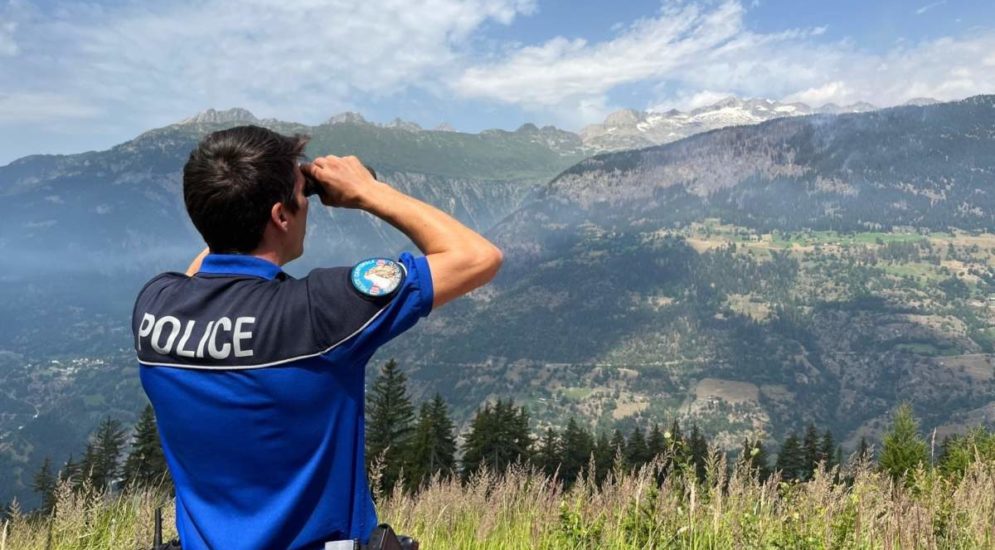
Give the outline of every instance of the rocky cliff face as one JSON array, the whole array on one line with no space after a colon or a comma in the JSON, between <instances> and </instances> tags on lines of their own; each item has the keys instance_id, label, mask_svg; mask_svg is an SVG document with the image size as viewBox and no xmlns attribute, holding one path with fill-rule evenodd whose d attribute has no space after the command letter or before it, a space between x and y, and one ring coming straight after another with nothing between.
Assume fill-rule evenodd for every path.
<instances>
[{"instance_id":1,"label":"rocky cliff face","mask_svg":"<svg viewBox=\"0 0 995 550\"><path fill-rule=\"evenodd\" d=\"M255 123L259 121L250 111L240 108L233 108L222 111L218 111L214 109L209 109L194 116L181 121L180 124L219 124L242 123Z\"/></svg>"},{"instance_id":2,"label":"rocky cliff face","mask_svg":"<svg viewBox=\"0 0 995 550\"><path fill-rule=\"evenodd\" d=\"M696 209L697 215L720 216L730 221L770 229L828 228L877 229L904 225L982 229L992 227L995 198L990 190L992 159L989 155L993 131L993 96L979 96L961 102L920 107L906 106L866 113L782 118L751 127L733 127L698 135L671 145L591 157L566 171L550 184L548 196L586 210L596 210L607 216L638 213L664 219L688 219L688 211L678 215L673 208L675 201Z\"/></svg>"}]
</instances>

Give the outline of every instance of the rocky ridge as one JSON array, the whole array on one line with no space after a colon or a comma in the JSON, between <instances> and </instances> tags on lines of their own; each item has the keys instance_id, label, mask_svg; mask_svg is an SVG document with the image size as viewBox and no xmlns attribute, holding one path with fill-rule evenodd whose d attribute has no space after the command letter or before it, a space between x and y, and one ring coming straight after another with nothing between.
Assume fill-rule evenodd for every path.
<instances>
[{"instance_id":1,"label":"rocky ridge","mask_svg":"<svg viewBox=\"0 0 995 550\"><path fill-rule=\"evenodd\" d=\"M827 104L817 108L801 103L784 103L765 98L742 99L730 96L713 104L684 112L674 109L665 111L624 109L610 114L603 123L590 125L582 129L579 134L585 146L600 152L634 149L669 143L700 133L725 127L755 124L779 118L817 114L833 114L866 112L876 110L875 106L865 102L842 106ZM910 101L908 105L929 105L937 102L927 98L918 98Z\"/></svg>"}]
</instances>

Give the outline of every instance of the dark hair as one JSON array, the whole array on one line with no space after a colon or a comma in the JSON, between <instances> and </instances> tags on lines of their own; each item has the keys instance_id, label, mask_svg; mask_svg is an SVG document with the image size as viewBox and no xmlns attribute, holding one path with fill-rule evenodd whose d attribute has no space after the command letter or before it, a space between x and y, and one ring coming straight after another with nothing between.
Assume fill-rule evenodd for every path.
<instances>
[{"instance_id":1,"label":"dark hair","mask_svg":"<svg viewBox=\"0 0 995 550\"><path fill-rule=\"evenodd\" d=\"M285 136L259 126L241 126L212 133L205 137L191 153L183 172L183 192L187 213L213 253L248 253L258 247L274 204L280 202L291 212L297 212L297 203L294 198L295 166L309 139L306 135Z\"/></svg>"}]
</instances>

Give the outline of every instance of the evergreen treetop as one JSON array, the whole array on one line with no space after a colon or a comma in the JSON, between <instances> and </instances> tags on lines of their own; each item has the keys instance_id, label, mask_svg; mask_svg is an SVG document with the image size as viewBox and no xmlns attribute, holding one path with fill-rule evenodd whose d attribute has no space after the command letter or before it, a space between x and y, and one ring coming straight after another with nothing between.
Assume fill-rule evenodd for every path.
<instances>
[{"instance_id":1,"label":"evergreen treetop","mask_svg":"<svg viewBox=\"0 0 995 550\"><path fill-rule=\"evenodd\" d=\"M125 461L123 469L123 480L126 487L134 486L153 487L168 480L168 469L160 442L153 408L149 403L143 410L135 427L132 439L132 447Z\"/></svg>"},{"instance_id":2,"label":"evergreen treetop","mask_svg":"<svg viewBox=\"0 0 995 550\"><path fill-rule=\"evenodd\" d=\"M440 395L436 394L432 400L421 405L418 421L414 431L409 469L412 483L418 485L437 473L445 477L451 476L455 469L455 458L456 446L453 421L450 419L447 405Z\"/></svg>"},{"instance_id":3,"label":"evergreen treetop","mask_svg":"<svg viewBox=\"0 0 995 550\"><path fill-rule=\"evenodd\" d=\"M551 477L556 474L560 466L562 459L560 438L555 429L549 426L537 442L537 447L534 456L534 462L541 472L547 476Z\"/></svg>"},{"instance_id":4,"label":"evergreen treetop","mask_svg":"<svg viewBox=\"0 0 995 550\"><path fill-rule=\"evenodd\" d=\"M912 473L921 465L927 463L928 457L928 446L919 433L919 425L910 405L906 403L899 406L895 411L890 429L885 435L879 459L879 464L882 470L890 474L894 480L903 479L907 482L911 480Z\"/></svg>"},{"instance_id":5,"label":"evergreen treetop","mask_svg":"<svg viewBox=\"0 0 995 550\"><path fill-rule=\"evenodd\" d=\"M650 458L648 449L643 431L637 425L633 430L628 439L625 451L626 464L631 469L637 469L648 463Z\"/></svg>"},{"instance_id":6,"label":"evergreen treetop","mask_svg":"<svg viewBox=\"0 0 995 550\"><path fill-rule=\"evenodd\" d=\"M804 479L806 464L806 459L802 445L800 440L795 433L791 433L786 438L779 452L776 463L776 469L781 472L782 479L788 481Z\"/></svg>"},{"instance_id":7,"label":"evergreen treetop","mask_svg":"<svg viewBox=\"0 0 995 550\"><path fill-rule=\"evenodd\" d=\"M89 460L89 478L93 488L99 490L112 489L120 473L120 460L127 438L127 432L120 421L106 416L103 421L99 424L94 436L92 449L88 448Z\"/></svg>"},{"instance_id":8,"label":"evergreen treetop","mask_svg":"<svg viewBox=\"0 0 995 550\"><path fill-rule=\"evenodd\" d=\"M383 468L381 472L381 488L388 493L400 477L402 469L410 451L410 445L414 430L414 408L408 395L406 385L406 376L400 370L395 360L391 359L382 368L367 396L366 411L366 459L368 468L377 461L383 461Z\"/></svg>"},{"instance_id":9,"label":"evergreen treetop","mask_svg":"<svg viewBox=\"0 0 995 550\"><path fill-rule=\"evenodd\" d=\"M588 465L594 448L593 436L571 416L563 433L562 440L562 455L561 478L568 485L574 482Z\"/></svg>"},{"instance_id":10,"label":"evergreen treetop","mask_svg":"<svg viewBox=\"0 0 995 550\"><path fill-rule=\"evenodd\" d=\"M42 465L33 478L32 489L42 497L41 511L46 515L51 513L55 506L55 491L58 481L57 477L53 471L50 458L46 456L43 461Z\"/></svg>"},{"instance_id":11,"label":"evergreen treetop","mask_svg":"<svg viewBox=\"0 0 995 550\"><path fill-rule=\"evenodd\" d=\"M696 475L699 481L705 481L707 474L707 467L709 459L709 449L707 440L697 425L698 424L694 424L688 441L689 453L689 458L694 467Z\"/></svg>"},{"instance_id":12,"label":"evergreen treetop","mask_svg":"<svg viewBox=\"0 0 995 550\"><path fill-rule=\"evenodd\" d=\"M820 462L825 459L822 453L820 436L815 425L811 423L806 428L802 444L803 459L804 463L802 470L799 473L799 478L805 480L811 479Z\"/></svg>"},{"instance_id":13,"label":"evergreen treetop","mask_svg":"<svg viewBox=\"0 0 995 550\"><path fill-rule=\"evenodd\" d=\"M529 459L532 442L529 430L529 416L524 407L516 408L511 400L499 400L493 404L488 403L478 410L471 422L470 428L463 445L463 476L467 478L483 466L498 473L505 471L509 465L523 462Z\"/></svg>"},{"instance_id":14,"label":"evergreen treetop","mask_svg":"<svg viewBox=\"0 0 995 550\"><path fill-rule=\"evenodd\" d=\"M652 459L665 454L667 450L667 441L658 423L654 423L652 426L647 439L647 450L648 456Z\"/></svg>"}]
</instances>

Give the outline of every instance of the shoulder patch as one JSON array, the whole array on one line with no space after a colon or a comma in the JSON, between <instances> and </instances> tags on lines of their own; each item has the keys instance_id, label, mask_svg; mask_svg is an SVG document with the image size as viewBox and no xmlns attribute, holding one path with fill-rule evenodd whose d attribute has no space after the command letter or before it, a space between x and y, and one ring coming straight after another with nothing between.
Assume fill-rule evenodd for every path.
<instances>
[{"instance_id":1,"label":"shoulder patch","mask_svg":"<svg viewBox=\"0 0 995 550\"><path fill-rule=\"evenodd\" d=\"M352 268L350 277L353 287L363 295L374 297L382 297L391 295L399 288L406 276L406 271L403 264L387 258L370 258L360 262Z\"/></svg>"}]
</instances>

